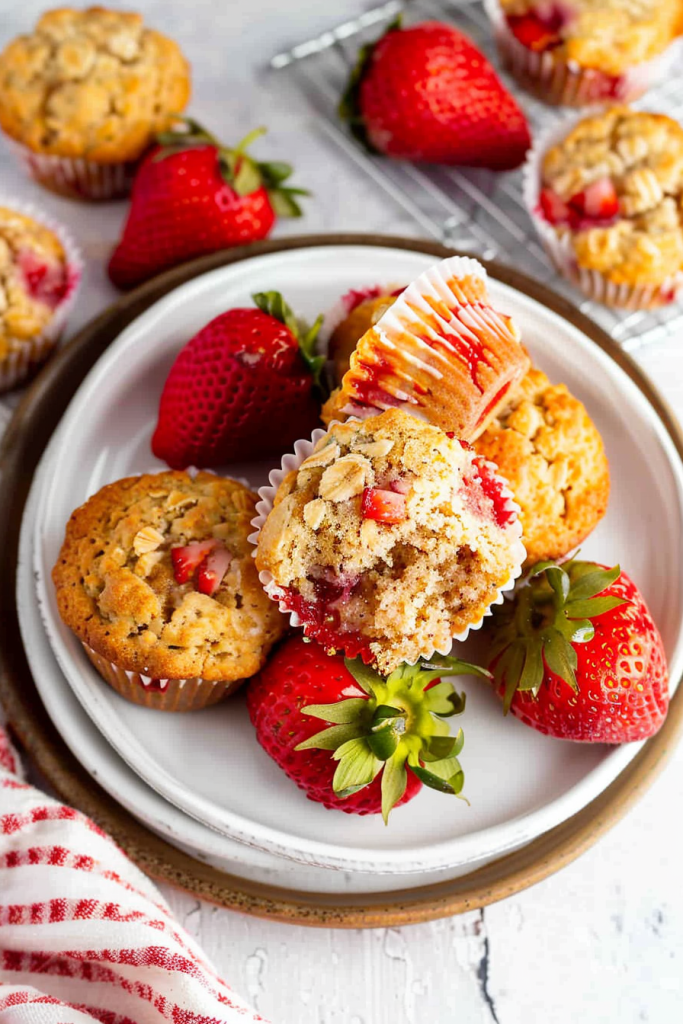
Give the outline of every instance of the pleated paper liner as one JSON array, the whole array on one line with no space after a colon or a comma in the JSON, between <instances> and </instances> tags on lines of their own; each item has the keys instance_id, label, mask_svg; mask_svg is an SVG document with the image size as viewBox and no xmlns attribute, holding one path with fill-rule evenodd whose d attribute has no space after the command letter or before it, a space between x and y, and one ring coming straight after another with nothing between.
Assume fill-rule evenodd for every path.
<instances>
[{"instance_id":1,"label":"pleated paper liner","mask_svg":"<svg viewBox=\"0 0 683 1024\"><path fill-rule=\"evenodd\" d=\"M560 273L569 280L589 298L611 307L635 310L657 308L679 300L683 294L683 272L678 271L657 284L643 283L617 283L598 270L581 267L577 260L569 229L560 236L542 214L540 204L543 159L548 150L563 140L580 121L600 113L605 108L591 107L580 115L569 116L538 136L528 154L523 170L523 196L531 219L542 243Z\"/></svg>"},{"instance_id":2,"label":"pleated paper liner","mask_svg":"<svg viewBox=\"0 0 683 1024\"><path fill-rule=\"evenodd\" d=\"M495 604L503 603L505 593L512 590L521 574L526 555L526 551L522 542L522 527L519 517L519 509L509 488L503 486L501 495L505 500L504 510L514 514L512 521L504 528L512 533L512 554L515 567L507 579L497 589L497 595L483 614L469 623L465 629L453 636L446 646L426 647L419 655L427 660L435 654L450 654L453 642L465 640L471 631L479 630ZM295 443L294 451L283 456L280 468L274 469L269 473L269 484L259 488L259 501L256 506L257 516L251 521L255 531L249 538L256 548L261 530L273 507L276 493L284 478L289 474L297 471L301 465L316 449L328 431L319 428L315 430L309 440L300 440ZM259 577L266 592L271 599L277 602L281 612L289 616L292 628L301 628L304 624L298 614L288 607L284 590L278 585L269 571L261 569ZM478 458L479 465L483 464L501 481L497 468L493 463Z\"/></svg>"},{"instance_id":3,"label":"pleated paper liner","mask_svg":"<svg viewBox=\"0 0 683 1024\"><path fill-rule=\"evenodd\" d=\"M179 679L161 679L130 671L121 668L100 655L83 642L83 647L90 661L104 680L120 695L134 704L166 712L186 712L201 709L217 703L242 686L242 680L227 682L214 682L199 678Z\"/></svg>"},{"instance_id":4,"label":"pleated paper liner","mask_svg":"<svg viewBox=\"0 0 683 1024\"><path fill-rule=\"evenodd\" d=\"M505 401L508 391L525 373L530 363L520 343L519 332L511 319L489 306L486 271L475 259L455 256L434 265L412 282L358 343L341 387L324 406L323 418L326 423L351 416L365 416L396 406L466 440L475 440Z\"/></svg>"},{"instance_id":5,"label":"pleated paper liner","mask_svg":"<svg viewBox=\"0 0 683 1024\"><path fill-rule=\"evenodd\" d=\"M675 71L676 63L683 54L683 47L679 39L674 41L662 52L650 60L633 65L617 76L610 75L597 68L583 67L576 62L560 60L552 50L537 52L524 45L513 33L498 0L484 0L484 6L494 28L497 43L504 63L517 81L547 104L579 107L602 102L623 103L635 100Z\"/></svg>"},{"instance_id":6,"label":"pleated paper liner","mask_svg":"<svg viewBox=\"0 0 683 1024\"><path fill-rule=\"evenodd\" d=\"M58 238L65 253L67 280L66 294L55 309L49 321L41 332L28 339L8 337L9 351L0 361L0 393L10 390L29 379L48 358L60 340L76 298L83 271L83 262L81 251L70 234L63 225L47 214L38 205L16 200L10 196L0 194L0 205L34 220L54 233Z\"/></svg>"},{"instance_id":7,"label":"pleated paper liner","mask_svg":"<svg viewBox=\"0 0 683 1024\"><path fill-rule=\"evenodd\" d=\"M129 195L134 177L141 160L102 163L80 158L74 158L38 153L5 135L8 144L31 177L46 189L69 198L92 201L105 201L123 198Z\"/></svg>"}]
</instances>

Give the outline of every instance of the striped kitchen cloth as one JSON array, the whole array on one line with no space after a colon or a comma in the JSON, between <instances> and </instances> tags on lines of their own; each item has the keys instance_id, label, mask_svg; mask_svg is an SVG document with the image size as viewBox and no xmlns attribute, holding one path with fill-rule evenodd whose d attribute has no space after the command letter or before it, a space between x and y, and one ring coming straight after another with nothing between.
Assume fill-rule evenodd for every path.
<instances>
[{"instance_id":1,"label":"striped kitchen cloth","mask_svg":"<svg viewBox=\"0 0 683 1024\"><path fill-rule=\"evenodd\" d=\"M265 1019L250 1009L216 973L192 938L178 925L159 892L102 830L83 814L52 799L24 782L20 763L0 724L0 1024L164 1024L247 1024Z\"/></svg>"}]
</instances>

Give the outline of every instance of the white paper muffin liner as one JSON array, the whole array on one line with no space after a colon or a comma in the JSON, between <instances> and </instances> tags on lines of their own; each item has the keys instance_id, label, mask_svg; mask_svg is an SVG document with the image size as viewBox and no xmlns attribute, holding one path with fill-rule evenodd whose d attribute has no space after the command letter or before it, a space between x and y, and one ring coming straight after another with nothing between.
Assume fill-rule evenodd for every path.
<instances>
[{"instance_id":1,"label":"white paper muffin liner","mask_svg":"<svg viewBox=\"0 0 683 1024\"><path fill-rule=\"evenodd\" d=\"M561 142L580 121L599 113L606 108L600 106L587 109L582 114L565 117L551 128L537 137L528 153L522 172L522 188L525 204L541 241L558 270L588 297L609 306L634 310L647 309L669 304L683 297L683 272L679 271L667 278L660 285L644 284L615 283L598 270L584 268L578 264L572 242L572 234L568 229L561 237L540 212L539 199L541 188L543 158L551 147Z\"/></svg>"},{"instance_id":2,"label":"white paper muffin liner","mask_svg":"<svg viewBox=\"0 0 683 1024\"><path fill-rule=\"evenodd\" d=\"M635 100L671 73L683 52L683 43L676 39L664 51L648 61L633 65L618 76L609 76L597 69L584 68L574 61L565 62L555 59L551 51L535 52L522 44L513 34L498 0L484 0L484 7L494 28L496 39L501 55L512 75L548 104L579 107L600 102L626 103Z\"/></svg>"},{"instance_id":3,"label":"white paper muffin liner","mask_svg":"<svg viewBox=\"0 0 683 1024\"><path fill-rule=\"evenodd\" d=\"M45 188L70 198L92 201L104 201L123 198L129 195L134 177L141 160L102 163L84 159L37 153L16 140L5 136L9 146L31 177Z\"/></svg>"},{"instance_id":4,"label":"white paper muffin liner","mask_svg":"<svg viewBox=\"0 0 683 1024\"><path fill-rule=\"evenodd\" d=\"M34 204L16 200L0 193L0 205L33 219L53 232L58 238L65 252L68 281L68 291L55 310L49 322L41 332L30 339L18 339L18 347L0 359L0 393L11 389L28 379L49 356L59 341L75 301L83 271L83 261L81 251L65 227Z\"/></svg>"},{"instance_id":5,"label":"white paper muffin liner","mask_svg":"<svg viewBox=\"0 0 683 1024\"><path fill-rule=\"evenodd\" d=\"M241 686L243 680L227 682L221 681L210 681L200 678L160 678L124 669L104 657L82 641L83 647L90 661L104 680L120 695L134 704L168 712L184 712L202 709L218 702Z\"/></svg>"},{"instance_id":6,"label":"white paper muffin liner","mask_svg":"<svg viewBox=\"0 0 683 1024\"><path fill-rule=\"evenodd\" d=\"M483 615L459 633L454 635L447 646L425 648L411 664L423 657L426 661L435 654L447 655L451 652L453 642L466 640L470 632L480 629L486 619L491 613L492 606L503 603L505 593L514 589L516 581L521 575L526 553L522 540L522 526L519 516L520 510L508 486L503 486L502 495L506 500L505 509L515 513L516 519L505 529L512 532L512 550L515 568L503 585L499 586L497 595ZM294 452L283 455L280 468L273 469L269 475L269 484L258 489L259 500L256 506L256 517L251 521L255 531L248 538L254 546L253 554L256 558L256 548L261 530L273 507L275 495L283 479L298 468L313 451L317 443L337 424L333 422L328 429L319 428L314 431L309 440L300 440L295 443ZM286 607L285 595L268 570L260 570L259 578L268 596L277 603L281 612L289 617L291 626L300 629L303 625L299 615ZM478 465L485 465L505 484L495 465L478 456Z\"/></svg>"}]
</instances>

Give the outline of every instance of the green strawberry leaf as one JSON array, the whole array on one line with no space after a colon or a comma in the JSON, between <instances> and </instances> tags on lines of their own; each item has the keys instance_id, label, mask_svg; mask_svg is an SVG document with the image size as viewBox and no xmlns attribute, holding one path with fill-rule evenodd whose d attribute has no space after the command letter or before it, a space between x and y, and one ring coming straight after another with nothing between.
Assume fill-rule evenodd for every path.
<instances>
[{"instance_id":1,"label":"green strawberry leaf","mask_svg":"<svg viewBox=\"0 0 683 1024\"><path fill-rule=\"evenodd\" d=\"M367 736L367 743L369 748L378 759L382 761L387 761L397 750L400 740L400 735L396 729L388 719L383 726L379 727Z\"/></svg>"},{"instance_id":2,"label":"green strawberry leaf","mask_svg":"<svg viewBox=\"0 0 683 1024\"><path fill-rule=\"evenodd\" d=\"M262 185L261 175L257 165L253 160L241 154L239 158L236 162L234 174L231 183L234 190L239 196L247 196L257 191Z\"/></svg>"},{"instance_id":3,"label":"green strawberry leaf","mask_svg":"<svg viewBox=\"0 0 683 1024\"><path fill-rule=\"evenodd\" d=\"M572 572L571 601L591 598L601 593L615 582L621 574L619 564L608 570L597 569L590 563L572 563ZM574 583L574 575L578 565L587 567L588 571Z\"/></svg>"},{"instance_id":4,"label":"green strawberry leaf","mask_svg":"<svg viewBox=\"0 0 683 1024\"><path fill-rule=\"evenodd\" d=\"M360 657L352 659L345 658L345 666L356 682L364 691L370 695L374 693L374 688L377 683L381 681L376 671L364 663Z\"/></svg>"},{"instance_id":5,"label":"green strawberry leaf","mask_svg":"<svg viewBox=\"0 0 683 1024\"><path fill-rule=\"evenodd\" d=\"M457 756L456 748L456 738L451 736L433 736L426 747L421 754L422 761L437 761L450 756Z\"/></svg>"},{"instance_id":6,"label":"green strawberry leaf","mask_svg":"<svg viewBox=\"0 0 683 1024\"><path fill-rule=\"evenodd\" d=\"M387 824L390 811L403 796L407 785L407 771L404 756L398 749L395 754L385 762L381 780L382 812L383 821Z\"/></svg>"},{"instance_id":7,"label":"green strawberry leaf","mask_svg":"<svg viewBox=\"0 0 683 1024\"><path fill-rule=\"evenodd\" d=\"M578 691L578 685L575 674L578 662L577 654L571 643L556 630L551 630L544 639L543 654L545 662L549 670L566 681L574 690Z\"/></svg>"},{"instance_id":8,"label":"green strawberry leaf","mask_svg":"<svg viewBox=\"0 0 683 1024\"><path fill-rule=\"evenodd\" d=\"M368 701L364 698L350 698L336 703L321 705L310 705L302 708L300 713L318 718L331 723L342 724L348 724L354 722L368 710Z\"/></svg>"},{"instance_id":9,"label":"green strawberry leaf","mask_svg":"<svg viewBox=\"0 0 683 1024\"><path fill-rule=\"evenodd\" d=\"M310 749L335 750L348 741L362 736L364 731L361 724L356 723L334 725L312 736L298 744L295 748L296 752Z\"/></svg>"},{"instance_id":10,"label":"green strawberry leaf","mask_svg":"<svg viewBox=\"0 0 683 1024\"><path fill-rule=\"evenodd\" d=\"M595 618L624 604L629 603L624 599L609 595L604 597L595 597L582 600L572 600L567 603L565 609L568 618L573 620L577 618Z\"/></svg>"},{"instance_id":11,"label":"green strawberry leaf","mask_svg":"<svg viewBox=\"0 0 683 1024\"><path fill-rule=\"evenodd\" d=\"M530 691L535 695L538 691L543 681L544 673L544 669L541 644L537 642L529 642L526 647L526 656L520 678L517 686L518 690L526 691Z\"/></svg>"},{"instance_id":12,"label":"green strawberry leaf","mask_svg":"<svg viewBox=\"0 0 683 1024\"><path fill-rule=\"evenodd\" d=\"M377 759L364 738L356 738L345 743L333 753L333 758L339 762L333 778L333 791L337 796L349 795L349 791L354 792L372 782L382 767L382 762Z\"/></svg>"}]
</instances>

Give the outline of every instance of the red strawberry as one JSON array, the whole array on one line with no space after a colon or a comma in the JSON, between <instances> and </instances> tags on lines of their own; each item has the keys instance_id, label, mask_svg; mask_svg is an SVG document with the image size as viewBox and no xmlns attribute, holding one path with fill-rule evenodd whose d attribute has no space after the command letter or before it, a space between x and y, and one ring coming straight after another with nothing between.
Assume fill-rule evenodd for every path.
<instances>
[{"instance_id":1,"label":"red strawberry","mask_svg":"<svg viewBox=\"0 0 683 1024\"><path fill-rule=\"evenodd\" d=\"M619 213L619 199L614 185L609 177L604 177L590 184L587 188L570 199L570 205L581 215L591 220L610 220Z\"/></svg>"},{"instance_id":2,"label":"red strawberry","mask_svg":"<svg viewBox=\"0 0 683 1024\"><path fill-rule=\"evenodd\" d=\"M493 609L492 626L494 645L490 667L505 706L527 724L548 735L585 742L620 743L642 740L655 733L664 721L668 706L668 673L661 639L643 598L634 583L617 567L610 569L598 564L573 560L560 567L549 562L539 563L531 572L529 585L520 589L515 599Z\"/></svg>"},{"instance_id":3,"label":"red strawberry","mask_svg":"<svg viewBox=\"0 0 683 1024\"><path fill-rule=\"evenodd\" d=\"M160 145L145 158L135 178L130 209L122 238L112 255L108 268L111 281L120 288L130 288L173 266L198 256L265 238L271 232L276 216L298 216L302 213L294 196L306 194L304 190L283 186L293 169L283 162L257 163L246 154L247 146L265 130L252 131L234 150L224 147L194 120L178 118L187 128L182 132L166 132L158 136Z\"/></svg>"},{"instance_id":4,"label":"red strawberry","mask_svg":"<svg viewBox=\"0 0 683 1024\"><path fill-rule=\"evenodd\" d=\"M175 580L181 586L190 580L197 569L207 556L216 546L218 542L214 538L205 541L192 543L188 545L171 548L171 557Z\"/></svg>"},{"instance_id":5,"label":"red strawberry","mask_svg":"<svg viewBox=\"0 0 683 1024\"><path fill-rule=\"evenodd\" d=\"M197 590L201 593L211 597L217 591L232 561L232 554L222 545L217 545L209 552L199 568L197 579Z\"/></svg>"},{"instance_id":6,"label":"red strawberry","mask_svg":"<svg viewBox=\"0 0 683 1024\"><path fill-rule=\"evenodd\" d=\"M340 107L340 117L349 121L352 132L371 149L396 158L508 170L520 165L530 144L529 129L523 113L512 96L503 87L491 65L468 38L451 26L437 22L425 22L404 30L397 21L378 42L363 49Z\"/></svg>"},{"instance_id":7,"label":"red strawberry","mask_svg":"<svg viewBox=\"0 0 683 1024\"><path fill-rule=\"evenodd\" d=\"M297 636L285 641L262 671L247 686L247 705L260 744L294 782L313 800L344 811L361 814L382 813L386 822L390 809L413 798L423 783L444 793L459 794L465 779L457 757L463 746L462 729L452 738L445 718L464 711L465 697L456 693L451 683L439 680L442 673L483 673L480 669L452 658L436 657L431 665L399 668L385 680L359 661L326 654L322 648Z\"/></svg>"},{"instance_id":8,"label":"red strawberry","mask_svg":"<svg viewBox=\"0 0 683 1024\"><path fill-rule=\"evenodd\" d=\"M558 224L569 223L572 217L572 211L570 208L552 188L545 188L541 190L539 197L539 204L543 215L548 222L554 225Z\"/></svg>"},{"instance_id":9,"label":"red strawberry","mask_svg":"<svg viewBox=\"0 0 683 1024\"><path fill-rule=\"evenodd\" d=\"M535 52L540 52L559 45L563 42L560 34L545 21L532 12L519 16L511 16L507 19L511 30L517 39L526 47Z\"/></svg>"},{"instance_id":10,"label":"red strawberry","mask_svg":"<svg viewBox=\"0 0 683 1024\"><path fill-rule=\"evenodd\" d=\"M181 350L169 374L161 396L158 422L152 441L153 453L174 468L205 467L281 454L298 439L309 435L319 422L319 405L314 392L324 358L312 354L321 318L302 336L292 312L277 291L253 295L258 308L230 310L211 321Z\"/></svg>"},{"instance_id":11,"label":"red strawberry","mask_svg":"<svg viewBox=\"0 0 683 1024\"><path fill-rule=\"evenodd\" d=\"M387 524L395 524L403 521L406 517L406 495L394 491L375 488L366 488L363 492L361 506L361 510L363 518L375 520Z\"/></svg>"}]
</instances>

